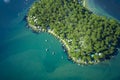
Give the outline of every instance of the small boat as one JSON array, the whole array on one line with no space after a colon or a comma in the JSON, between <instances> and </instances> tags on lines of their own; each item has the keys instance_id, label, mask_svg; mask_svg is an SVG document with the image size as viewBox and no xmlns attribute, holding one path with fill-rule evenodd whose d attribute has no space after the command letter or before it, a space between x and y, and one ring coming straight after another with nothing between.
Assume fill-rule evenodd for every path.
<instances>
[{"instance_id":1,"label":"small boat","mask_svg":"<svg viewBox=\"0 0 120 80\"><path fill-rule=\"evenodd\" d=\"M55 55L55 52L52 52L52 55Z\"/></svg>"},{"instance_id":2,"label":"small boat","mask_svg":"<svg viewBox=\"0 0 120 80\"><path fill-rule=\"evenodd\" d=\"M79 62L78 65L79 66L80 66Z\"/></svg>"},{"instance_id":3,"label":"small boat","mask_svg":"<svg viewBox=\"0 0 120 80\"><path fill-rule=\"evenodd\" d=\"M46 53L48 50L49 49L46 49Z\"/></svg>"},{"instance_id":4,"label":"small boat","mask_svg":"<svg viewBox=\"0 0 120 80\"><path fill-rule=\"evenodd\" d=\"M61 56L61 59L63 59L63 56Z\"/></svg>"},{"instance_id":5,"label":"small boat","mask_svg":"<svg viewBox=\"0 0 120 80\"><path fill-rule=\"evenodd\" d=\"M64 51L65 52L66 52L65 48Z\"/></svg>"},{"instance_id":6,"label":"small boat","mask_svg":"<svg viewBox=\"0 0 120 80\"><path fill-rule=\"evenodd\" d=\"M45 42L48 42L48 40L45 40Z\"/></svg>"}]
</instances>

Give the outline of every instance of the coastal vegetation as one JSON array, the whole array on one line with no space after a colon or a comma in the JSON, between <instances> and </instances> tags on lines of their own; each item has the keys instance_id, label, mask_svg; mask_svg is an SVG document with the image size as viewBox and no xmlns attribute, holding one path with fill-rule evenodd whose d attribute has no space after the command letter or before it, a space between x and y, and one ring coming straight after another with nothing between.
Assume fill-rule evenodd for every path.
<instances>
[{"instance_id":1,"label":"coastal vegetation","mask_svg":"<svg viewBox=\"0 0 120 80\"><path fill-rule=\"evenodd\" d=\"M120 39L120 23L113 19L106 18L105 16L99 16L93 13L83 6L83 3L82 3L84 0L79 1L75 0L41 0L34 2L33 5L32 5L29 10L27 19L28 23L32 29L32 30L37 32L41 32L46 31L44 32L49 32L54 35L62 41L66 48L69 56L74 62L81 64L92 64L97 63L104 60L109 59L115 54L118 42L118 39Z\"/></svg>"}]
</instances>

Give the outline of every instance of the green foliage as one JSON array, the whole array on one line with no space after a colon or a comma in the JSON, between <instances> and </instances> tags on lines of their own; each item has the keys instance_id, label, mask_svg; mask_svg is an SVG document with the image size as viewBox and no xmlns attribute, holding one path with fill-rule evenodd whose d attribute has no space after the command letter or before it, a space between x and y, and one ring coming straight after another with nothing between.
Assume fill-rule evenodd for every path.
<instances>
[{"instance_id":1,"label":"green foliage","mask_svg":"<svg viewBox=\"0 0 120 80\"><path fill-rule=\"evenodd\" d=\"M85 60L92 60L90 56L91 56L91 53L96 54L94 53L102 53L102 55L101 56L95 55L94 58L94 59L98 60L98 59L103 57L103 59L106 55L113 54L113 53L118 42L118 38L120 37L120 23L112 19L107 19L107 18L103 16L99 16L94 14L79 4L77 0L41 0L39 1L34 3L30 9L28 15L29 20L28 21L30 24L38 26L41 26L42 29L46 29L47 31L48 25L52 31L53 29L54 31L54 32L68 43L69 46L71 46L71 50L69 54L72 56L79 58L80 57L84 59ZM37 19L37 21L35 24L34 20ZM71 42L67 42L69 40L73 40ZM33 18L34 17L36 18Z\"/></svg>"}]
</instances>

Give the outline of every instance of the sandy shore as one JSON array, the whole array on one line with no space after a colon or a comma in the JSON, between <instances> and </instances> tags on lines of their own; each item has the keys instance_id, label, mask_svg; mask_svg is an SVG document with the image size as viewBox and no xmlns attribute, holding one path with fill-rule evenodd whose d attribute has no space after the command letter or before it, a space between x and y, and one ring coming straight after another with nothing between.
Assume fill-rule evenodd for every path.
<instances>
[{"instance_id":1,"label":"sandy shore","mask_svg":"<svg viewBox=\"0 0 120 80\"><path fill-rule=\"evenodd\" d=\"M58 35L53 32L55 31L49 30L48 29L48 33L49 33L55 36L56 37L64 44L68 51L71 49L69 47L65 40L61 39Z\"/></svg>"},{"instance_id":2,"label":"sandy shore","mask_svg":"<svg viewBox=\"0 0 120 80\"><path fill-rule=\"evenodd\" d=\"M83 0L83 6L86 7L86 0Z\"/></svg>"}]
</instances>

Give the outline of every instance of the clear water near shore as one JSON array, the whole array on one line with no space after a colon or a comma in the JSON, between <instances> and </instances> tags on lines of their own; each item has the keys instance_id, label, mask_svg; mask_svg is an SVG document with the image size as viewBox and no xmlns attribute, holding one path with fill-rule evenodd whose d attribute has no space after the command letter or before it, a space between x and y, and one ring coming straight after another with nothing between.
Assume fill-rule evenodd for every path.
<instances>
[{"instance_id":1,"label":"clear water near shore","mask_svg":"<svg viewBox=\"0 0 120 80\"><path fill-rule=\"evenodd\" d=\"M109 61L95 65L82 66L80 65L75 64L67 59L67 55L62 48L62 44L53 36L47 33L42 33L38 34L32 33L32 31L26 28L26 23L23 19L26 14L27 10L33 2L35 0L27 0L29 1L21 0L12 0L8 3L4 3L3 0L0 0L0 10L2 11L0 14L0 38L1 36L0 43L0 80L119 80L120 78L120 54L119 54ZM99 2L100 0L96 0L95 4L103 9L101 6L105 5L104 1L107 1L105 0L101 0L101 3ZM120 7L120 5L119 0L113 0L109 0L111 3L115 1L116 2L118 7ZM117 16L117 17L110 13L110 8L108 13L108 10L107 13L108 14L118 19L120 19L120 15ZM108 7L107 5L110 3L106 3L106 9ZM119 9L118 12L113 14L119 14ZM116 6L116 4L112 6L111 7L112 7ZM106 12L105 8L103 12ZM111 8L111 12L113 11L112 8ZM91 0L89 1L93 1L95 0ZM54 55L51 53L55 53ZM90 2L89 5L91 5ZM100 11L102 10L97 10ZM48 49L47 51L45 50Z\"/></svg>"},{"instance_id":2,"label":"clear water near shore","mask_svg":"<svg viewBox=\"0 0 120 80\"><path fill-rule=\"evenodd\" d=\"M106 0L86 0L86 4L88 8L89 9L95 13L100 15L104 15L105 16L114 18L120 21L120 14L119 16L120 12L120 0L108 0L110 1Z\"/></svg>"}]
</instances>

